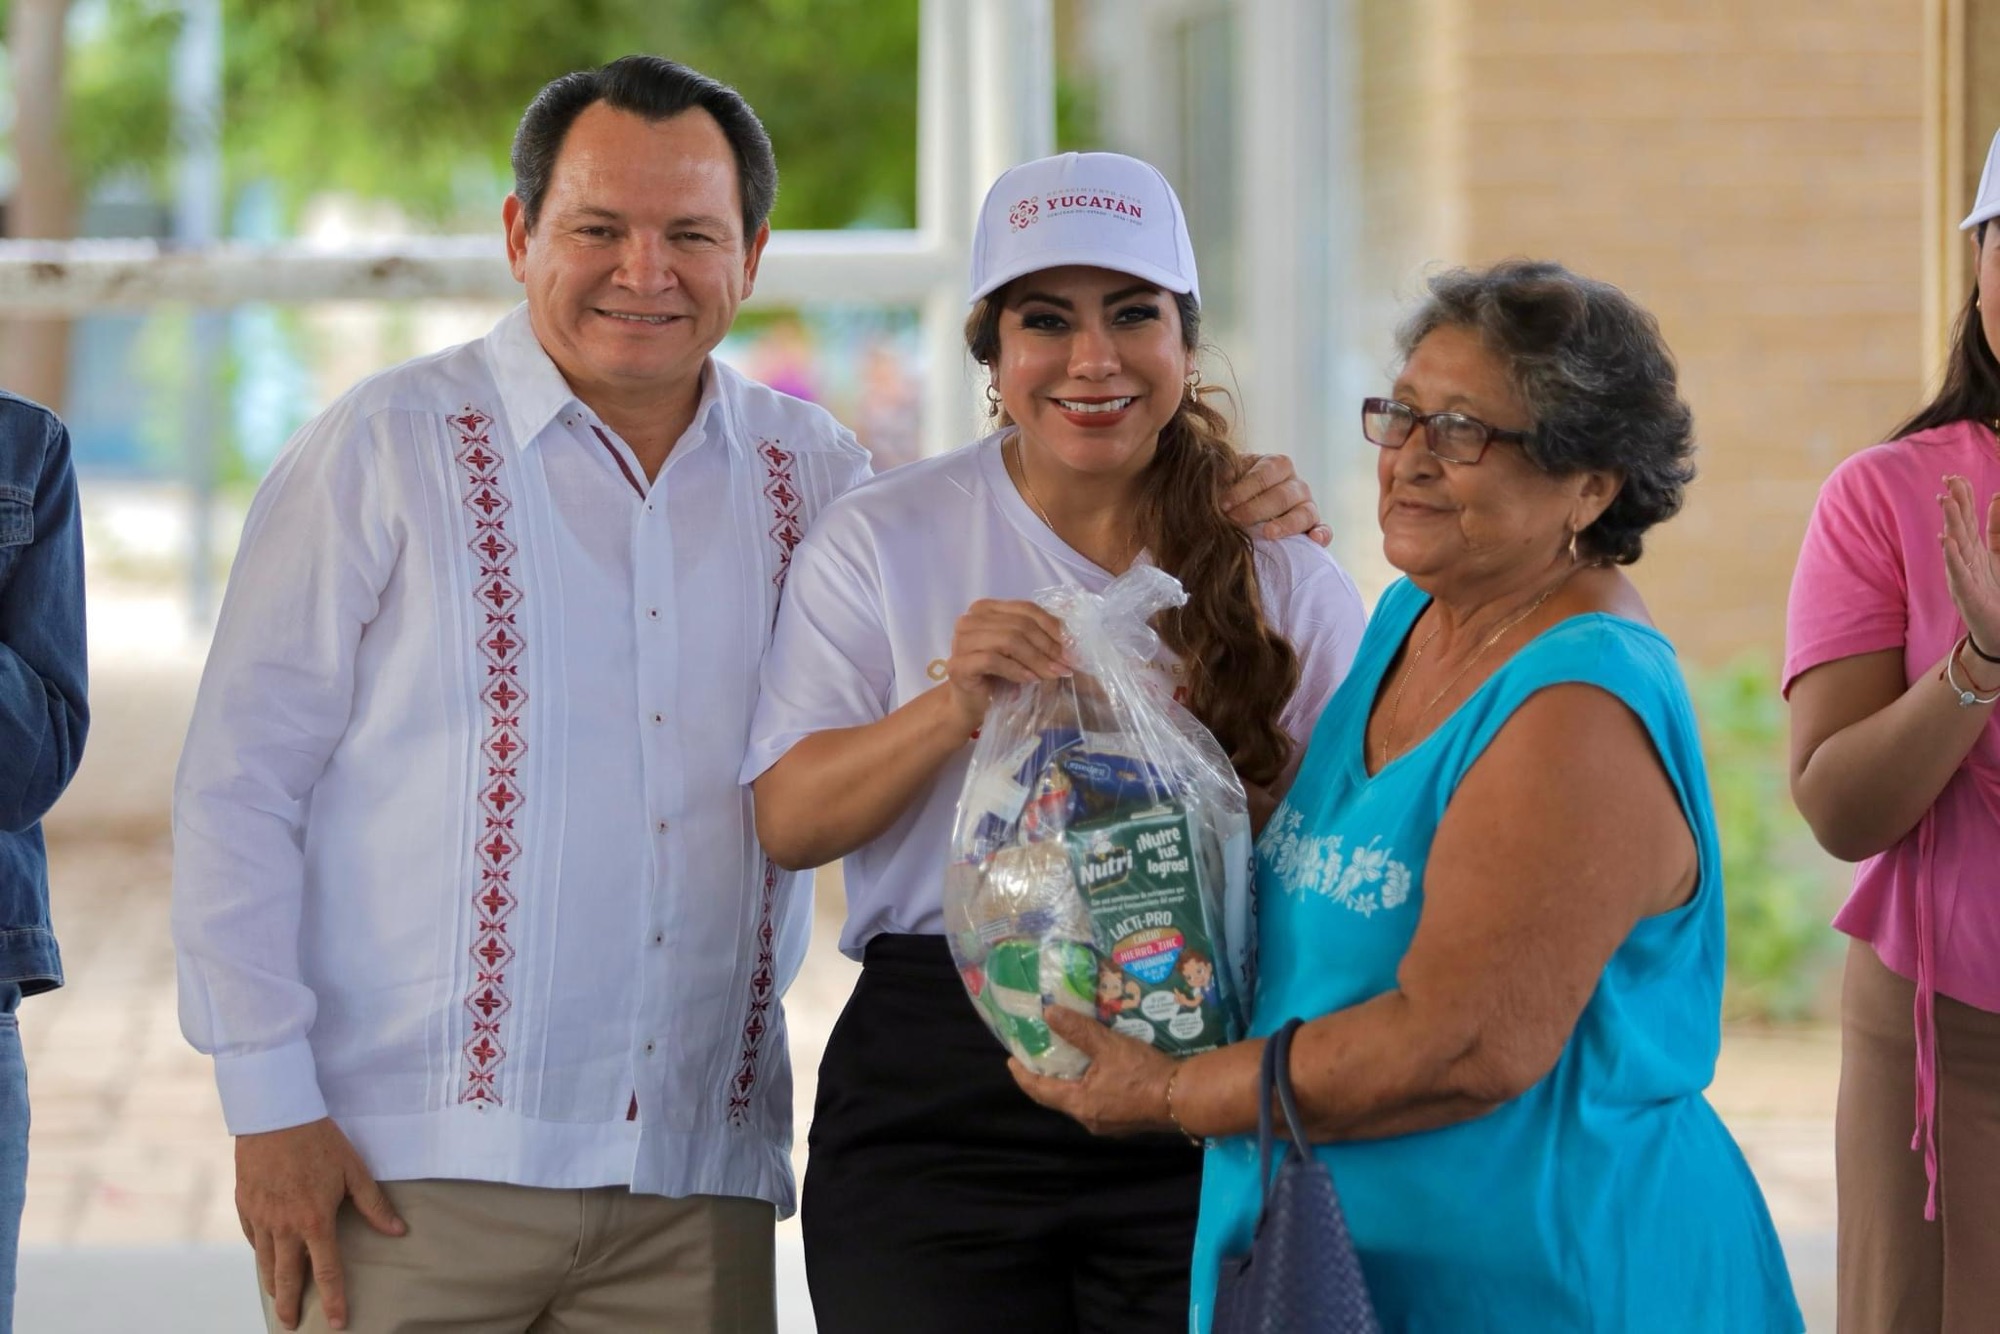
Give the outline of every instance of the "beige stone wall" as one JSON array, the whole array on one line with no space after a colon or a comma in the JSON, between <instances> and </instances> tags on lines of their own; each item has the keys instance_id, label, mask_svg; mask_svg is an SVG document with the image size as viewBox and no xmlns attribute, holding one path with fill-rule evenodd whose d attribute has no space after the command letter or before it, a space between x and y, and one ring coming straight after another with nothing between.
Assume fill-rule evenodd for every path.
<instances>
[{"instance_id":1,"label":"beige stone wall","mask_svg":"<svg viewBox=\"0 0 2000 1334\"><path fill-rule=\"evenodd\" d=\"M1685 513L1661 530L1637 572L1660 622L1692 662L1715 662L1747 648L1779 656L1790 569L1818 484L1841 457L1876 440L1921 397L1923 0L1360 0L1368 321L1381 337L1394 304L1417 288L1424 260L1479 263L1519 254L1550 257L1622 286L1657 313L1680 360L1701 437L1700 475Z\"/></svg>"}]
</instances>

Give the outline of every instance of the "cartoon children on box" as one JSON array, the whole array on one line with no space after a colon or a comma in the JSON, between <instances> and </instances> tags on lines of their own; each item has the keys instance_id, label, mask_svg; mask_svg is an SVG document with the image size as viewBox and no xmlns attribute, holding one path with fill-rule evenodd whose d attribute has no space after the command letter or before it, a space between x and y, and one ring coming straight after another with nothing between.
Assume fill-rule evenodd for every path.
<instances>
[{"instance_id":1,"label":"cartoon children on box","mask_svg":"<svg viewBox=\"0 0 2000 1334\"><path fill-rule=\"evenodd\" d=\"M1175 983L1175 989L1181 1006L1186 1009L1199 1009L1204 1003L1215 1004L1218 996L1213 962L1198 951L1188 950L1182 953L1177 963L1179 977Z\"/></svg>"},{"instance_id":2,"label":"cartoon children on box","mask_svg":"<svg viewBox=\"0 0 2000 1334\"><path fill-rule=\"evenodd\" d=\"M1102 1023L1109 1024L1119 1016L1138 1007L1144 990L1137 981L1127 976L1113 960L1105 959L1100 961L1096 993L1098 1016Z\"/></svg>"}]
</instances>

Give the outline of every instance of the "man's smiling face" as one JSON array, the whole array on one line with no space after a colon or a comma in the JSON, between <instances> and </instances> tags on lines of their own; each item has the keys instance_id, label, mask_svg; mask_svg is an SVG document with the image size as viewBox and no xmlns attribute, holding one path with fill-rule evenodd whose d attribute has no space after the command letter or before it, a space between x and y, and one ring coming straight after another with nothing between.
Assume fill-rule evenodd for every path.
<instances>
[{"instance_id":1,"label":"man's smiling face","mask_svg":"<svg viewBox=\"0 0 2000 1334\"><path fill-rule=\"evenodd\" d=\"M589 402L593 389L622 398L695 384L703 362L728 331L741 302L750 294L768 229L744 238L736 158L719 124L698 107L657 122L598 103L580 112L565 137L532 227L519 200L509 195L504 212L511 270L524 285L535 335L579 396Z\"/></svg>"}]
</instances>

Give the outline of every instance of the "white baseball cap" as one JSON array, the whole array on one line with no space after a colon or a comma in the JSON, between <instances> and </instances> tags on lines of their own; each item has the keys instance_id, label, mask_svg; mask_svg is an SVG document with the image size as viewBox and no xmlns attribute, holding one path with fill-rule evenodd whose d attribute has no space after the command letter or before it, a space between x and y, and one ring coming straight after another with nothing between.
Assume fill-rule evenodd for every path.
<instances>
[{"instance_id":1,"label":"white baseball cap","mask_svg":"<svg viewBox=\"0 0 2000 1334\"><path fill-rule=\"evenodd\" d=\"M1122 154L1093 152L1060 154L1012 167L995 180L980 210L972 246L970 299L973 303L1025 274L1061 266L1084 265L1130 274L1172 292L1199 296L1195 259L1180 202L1164 176L1148 163Z\"/></svg>"},{"instance_id":2,"label":"white baseball cap","mask_svg":"<svg viewBox=\"0 0 2000 1334\"><path fill-rule=\"evenodd\" d=\"M2000 217L2000 133L1996 133L1985 162L1974 205L1971 211L1960 225L1960 231L1969 230L1981 223Z\"/></svg>"}]
</instances>

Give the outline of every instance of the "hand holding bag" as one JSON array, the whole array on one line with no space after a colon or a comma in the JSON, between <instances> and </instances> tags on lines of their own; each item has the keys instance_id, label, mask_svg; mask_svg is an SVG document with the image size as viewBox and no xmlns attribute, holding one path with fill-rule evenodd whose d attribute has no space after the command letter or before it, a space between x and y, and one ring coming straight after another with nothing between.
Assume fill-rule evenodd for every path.
<instances>
[{"instance_id":1,"label":"hand holding bag","mask_svg":"<svg viewBox=\"0 0 2000 1334\"><path fill-rule=\"evenodd\" d=\"M1268 1040L1263 1054L1259 1116L1260 1180L1266 1183L1262 1209L1248 1253L1223 1260L1216 1293L1213 1334L1380 1334L1380 1328L1329 1170L1312 1153L1296 1104L1289 1071L1292 1039L1302 1020L1292 1019ZM1275 1179L1271 1171L1274 1143L1272 1105L1274 1091L1287 1121L1288 1142Z\"/></svg>"}]
</instances>

